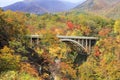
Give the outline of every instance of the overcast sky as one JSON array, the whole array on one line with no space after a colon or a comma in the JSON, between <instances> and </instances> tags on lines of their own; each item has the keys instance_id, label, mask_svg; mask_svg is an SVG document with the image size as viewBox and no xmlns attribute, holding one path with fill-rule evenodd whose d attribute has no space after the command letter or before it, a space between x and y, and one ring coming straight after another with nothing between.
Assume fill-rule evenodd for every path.
<instances>
[{"instance_id":1,"label":"overcast sky","mask_svg":"<svg viewBox=\"0 0 120 80\"><path fill-rule=\"evenodd\" d=\"M22 0L0 0L0 7L3 7L14 3L20 1L24 1ZM61 0L63 1L67 1L76 3L82 1L86 1L84 0Z\"/></svg>"}]
</instances>

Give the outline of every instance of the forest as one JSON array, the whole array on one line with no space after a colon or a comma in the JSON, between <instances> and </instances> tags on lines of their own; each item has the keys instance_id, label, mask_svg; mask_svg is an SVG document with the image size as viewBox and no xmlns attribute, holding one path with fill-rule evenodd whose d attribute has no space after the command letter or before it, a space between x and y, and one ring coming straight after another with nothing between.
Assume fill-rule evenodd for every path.
<instances>
[{"instance_id":1,"label":"forest","mask_svg":"<svg viewBox=\"0 0 120 80\"><path fill-rule=\"evenodd\" d=\"M68 12L53 14L47 14L39 15L20 12L13 12L9 10L5 11L4 12L1 8L0 11L0 80L55 80L109 80L120 80L120 19L115 20L111 19L91 13L87 13L83 11L79 12L71 11L73 12ZM79 63L79 59L76 63L75 61L76 59L79 54L77 48L65 43L59 41L59 39L55 36L57 35L72 36L85 36L89 37L91 36L98 37L99 39L93 47L92 50L91 54L87 56L87 61L82 61L80 65ZM39 45L37 46L30 47L30 44L28 39L26 39L26 35L33 35L40 35L42 38ZM58 60L58 65L56 60L56 59Z\"/></svg>"}]
</instances>

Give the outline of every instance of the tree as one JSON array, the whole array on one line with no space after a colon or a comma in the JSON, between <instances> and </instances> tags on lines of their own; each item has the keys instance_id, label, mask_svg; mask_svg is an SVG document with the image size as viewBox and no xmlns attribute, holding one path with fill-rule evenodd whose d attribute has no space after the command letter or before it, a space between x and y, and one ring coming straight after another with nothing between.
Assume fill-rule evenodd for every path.
<instances>
[{"instance_id":1,"label":"tree","mask_svg":"<svg viewBox=\"0 0 120 80\"><path fill-rule=\"evenodd\" d=\"M28 32L26 26L25 22L26 18L25 18L24 14L21 13L8 11L4 12L1 11L0 14L0 38L1 36L0 41L0 45L1 43L0 47L3 47L4 45L8 45L9 41L15 40L20 41L24 41L24 39L23 39L27 32Z\"/></svg>"},{"instance_id":2,"label":"tree","mask_svg":"<svg viewBox=\"0 0 120 80\"><path fill-rule=\"evenodd\" d=\"M116 20L114 26L114 32L120 34L120 20Z\"/></svg>"},{"instance_id":3,"label":"tree","mask_svg":"<svg viewBox=\"0 0 120 80\"><path fill-rule=\"evenodd\" d=\"M4 46L4 48L0 50L0 73L4 71L13 70L18 70L20 67L20 56L16 55L14 55L14 50L13 50L6 46Z\"/></svg>"}]
</instances>

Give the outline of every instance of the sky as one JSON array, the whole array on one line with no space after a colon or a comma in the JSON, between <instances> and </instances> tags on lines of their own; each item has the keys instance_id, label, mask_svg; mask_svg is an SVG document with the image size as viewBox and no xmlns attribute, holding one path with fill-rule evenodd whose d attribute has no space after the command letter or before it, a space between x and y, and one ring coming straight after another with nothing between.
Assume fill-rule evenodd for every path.
<instances>
[{"instance_id":1,"label":"sky","mask_svg":"<svg viewBox=\"0 0 120 80\"><path fill-rule=\"evenodd\" d=\"M17 2L22 1L24 0L0 0L0 7L3 7ZM67 1L75 3L82 1L86 1L84 0L61 0L63 1Z\"/></svg>"}]
</instances>

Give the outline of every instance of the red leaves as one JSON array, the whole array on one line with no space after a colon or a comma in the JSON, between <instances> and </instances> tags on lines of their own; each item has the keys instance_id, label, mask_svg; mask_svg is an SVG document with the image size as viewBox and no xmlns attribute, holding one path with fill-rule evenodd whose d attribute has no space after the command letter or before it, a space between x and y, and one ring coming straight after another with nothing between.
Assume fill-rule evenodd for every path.
<instances>
[{"instance_id":1,"label":"red leaves","mask_svg":"<svg viewBox=\"0 0 120 80\"><path fill-rule=\"evenodd\" d=\"M99 57L101 53L100 52L99 50L95 52L95 56L98 57Z\"/></svg>"},{"instance_id":2,"label":"red leaves","mask_svg":"<svg viewBox=\"0 0 120 80\"><path fill-rule=\"evenodd\" d=\"M98 46L95 46L94 51L95 49L95 54L93 54L97 57L99 57L101 53Z\"/></svg>"},{"instance_id":3,"label":"red leaves","mask_svg":"<svg viewBox=\"0 0 120 80\"><path fill-rule=\"evenodd\" d=\"M73 30L74 29L74 25L70 20L69 22L68 20L67 25L70 30Z\"/></svg>"}]
</instances>

